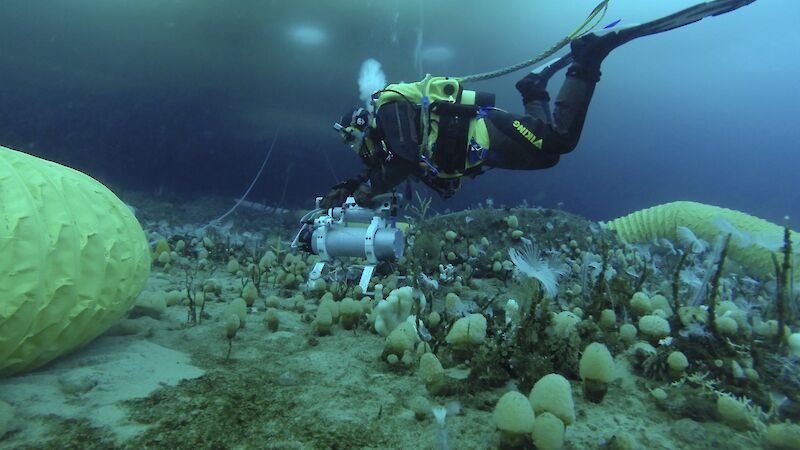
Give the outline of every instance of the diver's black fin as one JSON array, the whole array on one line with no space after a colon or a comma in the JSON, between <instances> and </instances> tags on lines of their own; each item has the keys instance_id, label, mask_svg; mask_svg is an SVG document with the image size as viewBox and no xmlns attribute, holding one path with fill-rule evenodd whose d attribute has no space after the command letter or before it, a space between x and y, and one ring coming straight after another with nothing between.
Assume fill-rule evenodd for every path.
<instances>
[{"instance_id":1,"label":"diver's black fin","mask_svg":"<svg viewBox=\"0 0 800 450\"><path fill-rule=\"evenodd\" d=\"M544 80L548 80L556 73L573 62L571 52L561 57L551 60L539 66L531 72L537 74Z\"/></svg>"},{"instance_id":2,"label":"diver's black fin","mask_svg":"<svg viewBox=\"0 0 800 450\"><path fill-rule=\"evenodd\" d=\"M697 22L707 17L716 16L730 12L752 3L757 0L709 0L669 15L646 23L616 28L589 33L595 34L595 38L605 39L609 46L606 50L608 51L634 39L646 36L668 31ZM571 51L561 57L535 69L534 72L541 73L549 77L556 72L572 63L574 59Z\"/></svg>"},{"instance_id":3,"label":"diver's black fin","mask_svg":"<svg viewBox=\"0 0 800 450\"><path fill-rule=\"evenodd\" d=\"M631 40L636 38L664 32L694 23L708 17L716 16L733 11L754 2L756 0L709 0L704 2L669 15L646 23L626 28L619 29L617 32Z\"/></svg>"}]
</instances>

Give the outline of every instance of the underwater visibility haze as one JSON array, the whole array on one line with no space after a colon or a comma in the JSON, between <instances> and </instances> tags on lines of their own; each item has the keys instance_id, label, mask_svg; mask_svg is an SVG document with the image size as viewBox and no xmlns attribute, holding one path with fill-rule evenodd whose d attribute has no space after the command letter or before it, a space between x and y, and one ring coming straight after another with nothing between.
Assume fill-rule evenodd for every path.
<instances>
[{"instance_id":1,"label":"underwater visibility haze","mask_svg":"<svg viewBox=\"0 0 800 450\"><path fill-rule=\"evenodd\" d=\"M507 449L800 449L800 234L800 153L796 111L800 4L792 0L642 0L376 1L4 0L0 6L0 274L0 448ZM530 62L505 74L479 75Z\"/></svg>"}]
</instances>

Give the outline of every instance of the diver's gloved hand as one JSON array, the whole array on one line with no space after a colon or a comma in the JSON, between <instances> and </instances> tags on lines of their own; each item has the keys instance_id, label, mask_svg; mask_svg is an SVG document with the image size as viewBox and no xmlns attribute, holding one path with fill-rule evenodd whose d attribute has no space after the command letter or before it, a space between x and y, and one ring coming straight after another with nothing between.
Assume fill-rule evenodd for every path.
<instances>
[{"instance_id":1,"label":"diver's gloved hand","mask_svg":"<svg viewBox=\"0 0 800 450\"><path fill-rule=\"evenodd\" d=\"M365 183L361 183L356 190L352 194L355 199L357 204L362 207L368 208L372 208L375 206L375 202L373 200L374 194L370 186Z\"/></svg>"},{"instance_id":2,"label":"diver's gloved hand","mask_svg":"<svg viewBox=\"0 0 800 450\"><path fill-rule=\"evenodd\" d=\"M341 206L349 195L350 196L357 186L357 181L351 180L347 180L333 186L331 190L324 196L320 202L319 206L324 209L328 209L334 207Z\"/></svg>"},{"instance_id":3,"label":"diver's gloved hand","mask_svg":"<svg viewBox=\"0 0 800 450\"><path fill-rule=\"evenodd\" d=\"M350 192L343 188L334 188L322 198L319 204L320 208L327 209L332 207L341 206L346 199Z\"/></svg>"},{"instance_id":4,"label":"diver's gloved hand","mask_svg":"<svg viewBox=\"0 0 800 450\"><path fill-rule=\"evenodd\" d=\"M339 183L333 186L330 192L324 196L320 203L320 207L324 209L341 206L349 196L353 196L359 206L370 207L373 205L372 199L373 195L372 190L368 184L360 181L360 179L356 178Z\"/></svg>"}]
</instances>

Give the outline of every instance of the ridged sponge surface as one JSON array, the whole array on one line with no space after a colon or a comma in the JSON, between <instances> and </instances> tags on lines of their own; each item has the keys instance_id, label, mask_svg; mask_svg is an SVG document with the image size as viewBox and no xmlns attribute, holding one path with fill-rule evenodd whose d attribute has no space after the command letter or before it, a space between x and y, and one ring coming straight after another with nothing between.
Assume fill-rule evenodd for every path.
<instances>
[{"instance_id":1,"label":"ridged sponge surface","mask_svg":"<svg viewBox=\"0 0 800 450\"><path fill-rule=\"evenodd\" d=\"M150 269L149 247L142 228L127 206L102 184L81 172L0 146L0 375L8 375L36 368L87 343L105 331L127 312L142 289Z\"/></svg>"},{"instance_id":2,"label":"ridged sponge surface","mask_svg":"<svg viewBox=\"0 0 800 450\"><path fill-rule=\"evenodd\" d=\"M731 225L739 232L756 240L782 244L784 229L780 226L765 220L738 211L705 204L687 201L677 201L641 210L608 222L608 228L615 230L623 241L631 243L645 243L657 238L665 238L677 242L677 228L681 226L687 227L699 238L713 244L717 237L727 232L719 228L720 218ZM732 239L728 252L729 257L757 275L766 276L774 273L772 258L773 253L782 261L782 255L756 243L744 246L736 245ZM800 238L797 232L792 232L792 239L794 247ZM795 271L795 278L800 277L800 272Z\"/></svg>"}]
</instances>

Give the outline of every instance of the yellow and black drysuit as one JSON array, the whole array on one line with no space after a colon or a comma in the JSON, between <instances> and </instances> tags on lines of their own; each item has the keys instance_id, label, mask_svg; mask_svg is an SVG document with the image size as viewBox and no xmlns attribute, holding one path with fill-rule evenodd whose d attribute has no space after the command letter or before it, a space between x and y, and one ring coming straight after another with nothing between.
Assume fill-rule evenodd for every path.
<instances>
[{"instance_id":1,"label":"yellow and black drysuit","mask_svg":"<svg viewBox=\"0 0 800 450\"><path fill-rule=\"evenodd\" d=\"M464 90L456 80L443 77L429 77L417 83L392 84L373 95L374 114L359 109L342 119L343 125L335 126L359 155L367 169L357 176L336 185L322 200L321 207L337 206L352 194L359 204L368 205L372 196L390 191L407 178L417 178L446 198L455 193L463 176L475 177L490 168L529 170L549 168L557 164L561 155L574 149L578 142L599 73L599 61L588 69L577 63L570 67L551 116L546 85L548 76L531 73L516 84L524 104L526 114L515 114L494 107L494 95Z\"/></svg>"}]
</instances>

